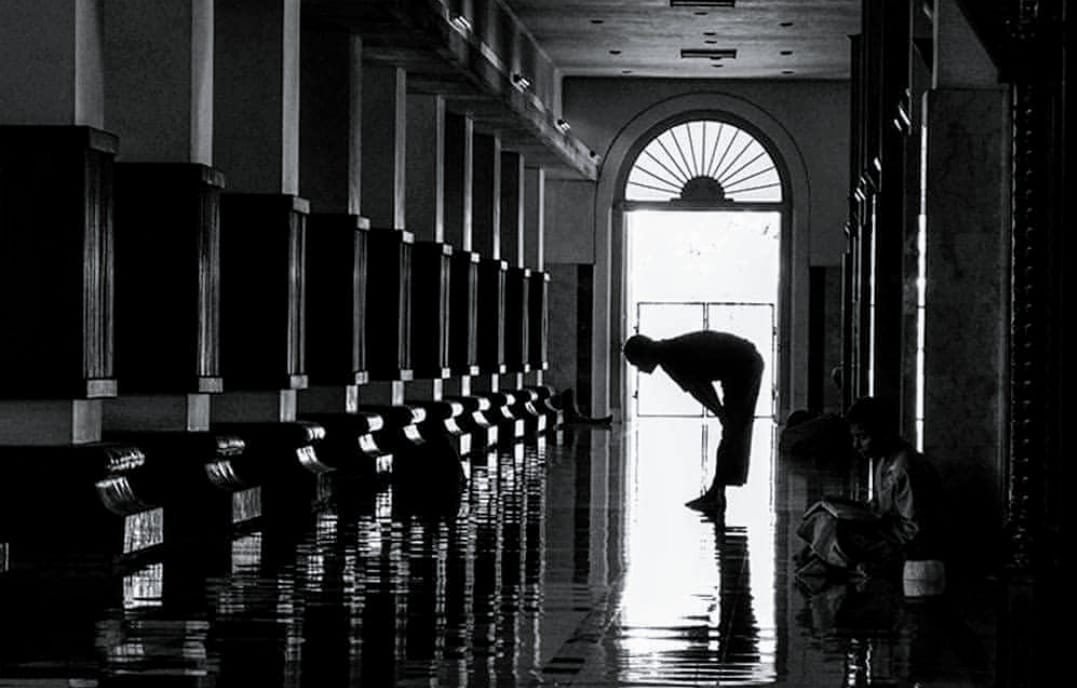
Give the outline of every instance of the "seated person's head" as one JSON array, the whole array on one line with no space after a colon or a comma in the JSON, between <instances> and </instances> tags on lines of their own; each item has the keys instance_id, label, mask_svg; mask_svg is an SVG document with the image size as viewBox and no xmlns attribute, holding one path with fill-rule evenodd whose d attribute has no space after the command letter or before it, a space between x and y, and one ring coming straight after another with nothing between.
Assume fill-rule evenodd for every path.
<instances>
[{"instance_id":1,"label":"seated person's head","mask_svg":"<svg viewBox=\"0 0 1077 688\"><path fill-rule=\"evenodd\" d=\"M623 352L627 360L634 366L647 373L651 373L658 364L655 348L655 341L644 335L634 335L625 342Z\"/></svg>"},{"instance_id":2,"label":"seated person's head","mask_svg":"<svg viewBox=\"0 0 1077 688\"><path fill-rule=\"evenodd\" d=\"M848 424L854 448L865 457L879 456L895 443L899 436L897 429L897 413L883 400L873 397L862 397L854 402L848 410L845 417Z\"/></svg>"},{"instance_id":3,"label":"seated person's head","mask_svg":"<svg viewBox=\"0 0 1077 688\"><path fill-rule=\"evenodd\" d=\"M787 428L792 428L810 420L816 415L806 409L797 409L790 413L785 424Z\"/></svg>"}]
</instances>

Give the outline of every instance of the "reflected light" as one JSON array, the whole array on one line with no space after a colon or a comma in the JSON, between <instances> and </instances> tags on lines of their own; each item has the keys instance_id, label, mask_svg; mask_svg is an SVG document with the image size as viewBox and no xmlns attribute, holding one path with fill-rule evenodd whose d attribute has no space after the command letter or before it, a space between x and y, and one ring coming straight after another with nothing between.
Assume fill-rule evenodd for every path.
<instances>
[{"instance_id":1,"label":"reflected light","mask_svg":"<svg viewBox=\"0 0 1077 688\"><path fill-rule=\"evenodd\" d=\"M124 609L131 609L151 607L158 607L162 605L163 585L163 564L157 563L123 577L123 603Z\"/></svg>"},{"instance_id":2,"label":"reflected light","mask_svg":"<svg viewBox=\"0 0 1077 688\"><path fill-rule=\"evenodd\" d=\"M774 525L771 494L774 430L771 418L757 419L749 481L744 487L730 488L724 525L718 526L683 506L686 500L699 494L713 475L713 459L721 429L717 421L663 418L637 420L628 445L626 552L627 564L619 622L620 679L627 685L661 680L662 685L698 685L700 679L721 683L766 681L776 676ZM734 655L729 648L733 638L738 645L751 644L750 656Z\"/></svg>"}]
</instances>

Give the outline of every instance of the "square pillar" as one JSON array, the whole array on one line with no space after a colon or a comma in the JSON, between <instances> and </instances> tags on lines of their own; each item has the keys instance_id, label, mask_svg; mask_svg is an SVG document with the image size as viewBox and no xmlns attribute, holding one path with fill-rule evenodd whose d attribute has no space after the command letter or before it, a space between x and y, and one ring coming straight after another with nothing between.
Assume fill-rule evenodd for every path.
<instances>
[{"instance_id":1,"label":"square pillar","mask_svg":"<svg viewBox=\"0 0 1077 688\"><path fill-rule=\"evenodd\" d=\"M230 190L221 201L221 366L226 391L212 405L213 422L275 422L295 420L296 390L306 388L304 339L305 243L309 201L298 196L300 0L219 0L215 3L214 72L214 161L228 177Z\"/></svg>"},{"instance_id":2,"label":"square pillar","mask_svg":"<svg viewBox=\"0 0 1077 688\"><path fill-rule=\"evenodd\" d=\"M113 365L113 319L114 315L112 191L116 137L89 127L38 127L0 126L0 240L0 288L6 296L0 303L0 316L11 327L0 343L0 355L8 368L2 390L0 444L21 444L32 438L35 443L71 444L100 438L100 402L83 402L116 395ZM52 399L48 404L23 406L21 400Z\"/></svg>"},{"instance_id":3,"label":"square pillar","mask_svg":"<svg viewBox=\"0 0 1077 688\"><path fill-rule=\"evenodd\" d=\"M307 262L318 267L306 275L306 335L308 387L297 394L299 413L354 413L358 402L358 386L368 382L365 318L369 243L369 219L360 215L362 168L362 39L347 33L304 27L302 39L301 68L301 194L311 202L312 211L307 220Z\"/></svg>"},{"instance_id":4,"label":"square pillar","mask_svg":"<svg viewBox=\"0 0 1077 688\"><path fill-rule=\"evenodd\" d=\"M217 0L215 4L214 73L214 162L228 176L230 191L244 193L273 193L294 195L298 194L300 0Z\"/></svg>"},{"instance_id":5,"label":"square pillar","mask_svg":"<svg viewBox=\"0 0 1077 688\"><path fill-rule=\"evenodd\" d=\"M470 376L478 373L476 348L477 344L477 299L479 254L472 251L473 166L473 122L469 116L448 112L445 119L445 241L454 248L450 273L450 366L453 377L445 382L445 394L464 396L470 394Z\"/></svg>"},{"instance_id":6,"label":"square pillar","mask_svg":"<svg viewBox=\"0 0 1077 688\"><path fill-rule=\"evenodd\" d=\"M412 320L411 335L412 366L416 380L406 386L406 398L415 400L436 401L441 399L444 380L449 377L450 282L452 247L444 242L446 117L444 98L438 95L408 94L407 99L407 171L406 214L409 231L415 234L411 315Z\"/></svg>"},{"instance_id":7,"label":"square pillar","mask_svg":"<svg viewBox=\"0 0 1077 688\"><path fill-rule=\"evenodd\" d=\"M405 231L407 98L405 71L401 68L364 62L362 101L362 188L363 212L370 220L367 300L364 324L366 334L370 382L359 390L361 404L401 404L403 399L404 382L412 380L411 351L412 260L415 240L412 232Z\"/></svg>"},{"instance_id":8,"label":"square pillar","mask_svg":"<svg viewBox=\"0 0 1077 688\"><path fill-rule=\"evenodd\" d=\"M103 33L100 0L45 0L0 4L0 142L0 287L5 295L0 314L9 327L0 347L0 355L8 368L0 398L0 445L67 445L97 441L101 434L101 398L115 395L113 371L113 250L112 199L113 165L119 141L104 128Z\"/></svg>"},{"instance_id":9,"label":"square pillar","mask_svg":"<svg viewBox=\"0 0 1077 688\"><path fill-rule=\"evenodd\" d=\"M405 207L406 195L406 73L402 68L366 63L363 68L362 99L362 212L371 221L371 226L380 229L404 229L406 225Z\"/></svg>"},{"instance_id":10,"label":"square pillar","mask_svg":"<svg viewBox=\"0 0 1077 688\"><path fill-rule=\"evenodd\" d=\"M445 138L444 213L445 241L457 249L468 251L472 250L473 167L473 122L469 116L448 112L445 116Z\"/></svg>"},{"instance_id":11,"label":"square pillar","mask_svg":"<svg viewBox=\"0 0 1077 688\"><path fill-rule=\"evenodd\" d=\"M107 124L123 141L115 173L117 374L123 394L105 405L105 430L208 430L210 401L208 395L222 390L219 366L219 205L225 177L212 164L213 62L213 4L207 0L152 1L152 10L137 0L104 0Z\"/></svg>"},{"instance_id":12,"label":"square pillar","mask_svg":"<svg viewBox=\"0 0 1077 688\"><path fill-rule=\"evenodd\" d=\"M962 532L962 552L953 554L952 560L976 567L995 547L1001 503L999 489L1007 449L1004 419L1007 415L1008 266L1007 178L1003 170L1005 135L1005 90L993 89L938 89L927 92L925 110L927 132L926 189L926 275L924 403L924 452L936 462L949 492L948 501L963 508L952 510L955 532Z\"/></svg>"},{"instance_id":13,"label":"square pillar","mask_svg":"<svg viewBox=\"0 0 1077 688\"><path fill-rule=\"evenodd\" d=\"M478 284L477 345L478 361L481 377L471 382L475 391L497 391L499 387L499 376L507 371L504 362L504 302L505 274L509 265L501 259L501 145L499 137L477 132L473 138L472 247L480 256Z\"/></svg>"},{"instance_id":14,"label":"square pillar","mask_svg":"<svg viewBox=\"0 0 1077 688\"><path fill-rule=\"evenodd\" d=\"M524 228L525 206L524 189L525 173L524 156L512 151L501 151L500 219L500 254L509 266L506 276L506 290L504 304L504 359L509 375L504 384L511 389L520 389L523 385L523 376L528 370L525 350L528 309L526 282L530 272L523 267L524 251Z\"/></svg>"},{"instance_id":15,"label":"square pillar","mask_svg":"<svg viewBox=\"0 0 1077 688\"><path fill-rule=\"evenodd\" d=\"M533 270L529 281L528 316L528 360L531 370L525 377L530 385L542 385L544 381L543 373L547 366L546 346L547 326L546 305L549 274L544 272L545 234L545 192L546 172L544 168L527 166L525 170L524 199L523 265Z\"/></svg>"},{"instance_id":16,"label":"square pillar","mask_svg":"<svg viewBox=\"0 0 1077 688\"><path fill-rule=\"evenodd\" d=\"M32 2L0 2L0 92L5 96L0 102L0 124L15 125L85 126L104 129L103 21L101 0L36 0Z\"/></svg>"},{"instance_id":17,"label":"square pillar","mask_svg":"<svg viewBox=\"0 0 1077 688\"><path fill-rule=\"evenodd\" d=\"M443 242L445 235L444 219L445 213L445 128L446 116L444 98L438 95L410 94L406 96L407 124L406 144L407 148L406 176L407 180L406 199L406 228L415 235L417 242Z\"/></svg>"}]
</instances>

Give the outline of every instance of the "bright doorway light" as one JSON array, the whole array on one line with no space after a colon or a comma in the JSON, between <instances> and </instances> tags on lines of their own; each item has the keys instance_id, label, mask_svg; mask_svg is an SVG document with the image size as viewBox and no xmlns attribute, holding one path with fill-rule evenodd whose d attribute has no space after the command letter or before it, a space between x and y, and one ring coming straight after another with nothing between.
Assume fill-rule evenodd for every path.
<instances>
[{"instance_id":1,"label":"bright doorway light","mask_svg":"<svg viewBox=\"0 0 1077 688\"><path fill-rule=\"evenodd\" d=\"M781 214L776 211L706 211L634 210L625 213L628 276L627 295L630 334L637 332L658 339L702 329L729 331L752 341L765 359L765 370L757 416L773 416L777 299L779 275ZM664 375L636 375L635 369L628 369L629 414L692 416L704 415L700 405L681 391Z\"/></svg>"},{"instance_id":2,"label":"bright doorway light","mask_svg":"<svg viewBox=\"0 0 1077 688\"><path fill-rule=\"evenodd\" d=\"M628 412L635 419L626 474L630 495L626 509L626 550L628 557L620 615L621 632L616 649L624 685L726 683L768 685L776 675L775 532L773 497L777 293L779 284L781 213L777 210L679 210L636 209L625 211L628 329L660 339L699 329L725 330L751 340L764 357L765 371L756 413L748 484L727 491L728 505L722 533L699 529L699 515L683 507L684 501L704 491L714 473L714 458L722 430L717 419L704 416L702 407L661 372L639 376L634 368L627 368ZM719 659L731 636L750 639L751 653L730 663ZM747 606L732 609L728 585L749 586L753 592ZM695 643L688 659L676 654L688 637ZM691 676L682 683L670 678L680 671Z\"/></svg>"}]
</instances>

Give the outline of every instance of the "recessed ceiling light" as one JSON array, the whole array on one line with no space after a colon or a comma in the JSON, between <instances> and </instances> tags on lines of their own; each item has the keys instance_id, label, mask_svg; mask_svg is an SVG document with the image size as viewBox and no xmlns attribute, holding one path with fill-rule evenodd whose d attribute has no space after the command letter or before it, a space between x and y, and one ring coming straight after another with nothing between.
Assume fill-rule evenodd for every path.
<instances>
[{"instance_id":1,"label":"recessed ceiling light","mask_svg":"<svg viewBox=\"0 0 1077 688\"><path fill-rule=\"evenodd\" d=\"M621 54L622 51L618 49L611 49L610 51L609 49L609 54L613 55L617 55Z\"/></svg>"},{"instance_id":2,"label":"recessed ceiling light","mask_svg":"<svg viewBox=\"0 0 1077 688\"><path fill-rule=\"evenodd\" d=\"M735 0L670 0L670 7L712 7L731 8L735 6Z\"/></svg>"},{"instance_id":3,"label":"recessed ceiling light","mask_svg":"<svg viewBox=\"0 0 1077 688\"><path fill-rule=\"evenodd\" d=\"M729 59L736 59L737 55L737 50L728 48L710 48L700 49L682 48L680 51L680 57L684 59L693 58L701 58L714 60Z\"/></svg>"},{"instance_id":4,"label":"recessed ceiling light","mask_svg":"<svg viewBox=\"0 0 1077 688\"><path fill-rule=\"evenodd\" d=\"M780 54L784 56L792 55L794 51L790 50L782 50L781 52L780 50Z\"/></svg>"}]
</instances>

